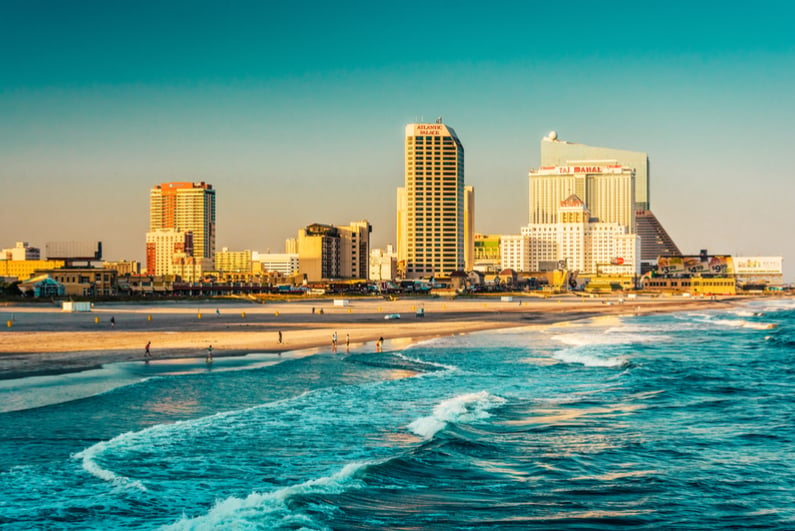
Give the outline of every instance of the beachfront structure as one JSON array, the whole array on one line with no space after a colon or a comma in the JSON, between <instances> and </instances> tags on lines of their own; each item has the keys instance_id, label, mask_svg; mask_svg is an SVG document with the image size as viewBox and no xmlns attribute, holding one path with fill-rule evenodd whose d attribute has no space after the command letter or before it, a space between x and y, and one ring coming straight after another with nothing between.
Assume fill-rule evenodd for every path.
<instances>
[{"instance_id":1,"label":"beachfront structure","mask_svg":"<svg viewBox=\"0 0 795 531\"><path fill-rule=\"evenodd\" d=\"M347 279L367 279L369 275L370 239L372 228L371 224L365 220L352 222L346 226L337 226L340 237L340 277Z\"/></svg>"},{"instance_id":2,"label":"beachfront structure","mask_svg":"<svg viewBox=\"0 0 795 531\"><path fill-rule=\"evenodd\" d=\"M397 278L397 254L392 245L388 245L386 249L372 249L370 253L369 280L374 281L389 281Z\"/></svg>"},{"instance_id":3,"label":"beachfront structure","mask_svg":"<svg viewBox=\"0 0 795 531\"><path fill-rule=\"evenodd\" d=\"M118 276L133 275L139 275L141 270L141 263L135 260L122 260L120 261L107 261L103 262L102 267L106 269L112 269L116 271Z\"/></svg>"},{"instance_id":4,"label":"beachfront structure","mask_svg":"<svg viewBox=\"0 0 795 531\"><path fill-rule=\"evenodd\" d=\"M336 279L366 279L369 273L369 239L372 228L368 221L353 222L347 226L338 226L319 224L312 224L299 231L297 241L299 272L308 281L314 281Z\"/></svg>"},{"instance_id":5,"label":"beachfront structure","mask_svg":"<svg viewBox=\"0 0 795 531\"><path fill-rule=\"evenodd\" d=\"M28 242L16 242L15 247L0 250L0 260L20 261L31 260L41 260L41 254L40 249L30 246Z\"/></svg>"},{"instance_id":6,"label":"beachfront structure","mask_svg":"<svg viewBox=\"0 0 795 531\"><path fill-rule=\"evenodd\" d=\"M295 274L299 271L299 255L296 253L258 253L254 252L252 256L252 260L254 264L259 264L259 269L263 272L274 272L278 273L284 277L289 277ZM256 273L256 266L254 266L255 271Z\"/></svg>"},{"instance_id":7,"label":"beachfront structure","mask_svg":"<svg viewBox=\"0 0 795 531\"><path fill-rule=\"evenodd\" d=\"M116 270L86 267L88 268L71 268L40 270L38 274L46 276L64 286L64 295L68 296L89 297L109 297L117 295L117 275Z\"/></svg>"},{"instance_id":8,"label":"beachfront structure","mask_svg":"<svg viewBox=\"0 0 795 531\"><path fill-rule=\"evenodd\" d=\"M547 271L557 269L566 269L586 274L616 274L633 275L640 274L640 239L625 226L615 222L602 222L592 217L585 203L577 195L573 194L559 203L554 223L530 224L522 229L522 235L528 239L529 257L523 269L515 269L519 271Z\"/></svg>"},{"instance_id":9,"label":"beachfront structure","mask_svg":"<svg viewBox=\"0 0 795 531\"><path fill-rule=\"evenodd\" d=\"M646 210L650 209L649 178L649 159L647 153L600 147L596 147L559 140L557 133L553 131L541 140L540 147L540 166L545 167L571 166L574 161L613 161L620 166L634 170L635 174L635 186L633 194L633 210ZM573 190L569 193L576 193L591 205L590 199L578 191Z\"/></svg>"},{"instance_id":10,"label":"beachfront structure","mask_svg":"<svg viewBox=\"0 0 795 531\"><path fill-rule=\"evenodd\" d=\"M175 268L177 264L184 265L187 258L194 258L194 248L193 233L189 231L181 231L171 228L162 228L151 231L146 234L146 271L148 275L162 276L178 274ZM196 261L191 260L191 265Z\"/></svg>"},{"instance_id":11,"label":"beachfront structure","mask_svg":"<svg viewBox=\"0 0 795 531\"><path fill-rule=\"evenodd\" d=\"M650 209L650 165L647 153L610 148L589 146L560 140L553 130L541 142L540 166L572 166L577 161L614 161L621 166L635 171L634 205L636 226L634 231L641 237L641 268L645 272L653 267L657 256L669 256L681 254L677 246ZM584 195L579 194L589 206L594 207L593 201Z\"/></svg>"},{"instance_id":12,"label":"beachfront structure","mask_svg":"<svg viewBox=\"0 0 795 531\"><path fill-rule=\"evenodd\" d=\"M779 286L783 285L783 257L779 256L734 256L733 260L734 272L738 285L758 284L757 285L763 284L769 286Z\"/></svg>"},{"instance_id":13,"label":"beachfront structure","mask_svg":"<svg viewBox=\"0 0 795 531\"><path fill-rule=\"evenodd\" d=\"M232 251L225 247L220 251L216 252L214 259L214 271L222 273L252 273L252 250Z\"/></svg>"},{"instance_id":14,"label":"beachfront structure","mask_svg":"<svg viewBox=\"0 0 795 531\"><path fill-rule=\"evenodd\" d=\"M673 240L653 213L649 210L638 210L635 215L636 225L636 231L641 239L641 260L642 272L644 273L652 269L656 264L657 256L676 256L681 254L680 250Z\"/></svg>"},{"instance_id":15,"label":"beachfront structure","mask_svg":"<svg viewBox=\"0 0 795 531\"><path fill-rule=\"evenodd\" d=\"M629 232L635 232L634 186L635 180L634 170L621 166L615 161L572 161L569 165L544 167L529 172L530 186L530 224L553 224L557 222L558 210L562 202L572 195L577 195L589 207L590 215L602 222L617 223L628 228Z\"/></svg>"},{"instance_id":16,"label":"beachfront structure","mask_svg":"<svg viewBox=\"0 0 795 531\"><path fill-rule=\"evenodd\" d=\"M61 297L66 295L66 289L64 285L53 279L48 274L42 274L28 279L22 282L18 285L18 289L22 294L36 298L44 298Z\"/></svg>"},{"instance_id":17,"label":"beachfront structure","mask_svg":"<svg viewBox=\"0 0 795 531\"><path fill-rule=\"evenodd\" d=\"M397 226L398 266L403 276L414 279L446 276L465 267L467 241L465 233L467 223L473 224L474 189L471 193L469 217L465 219L464 163L464 148L454 130L439 120L435 124L417 123L408 124L405 128L404 150L405 156L404 186L397 189Z\"/></svg>"},{"instance_id":18,"label":"beachfront structure","mask_svg":"<svg viewBox=\"0 0 795 531\"><path fill-rule=\"evenodd\" d=\"M500 271L511 270L518 272L529 271L530 255L531 253L529 237L523 234L518 235L501 235L499 238L501 251L500 262Z\"/></svg>"},{"instance_id":19,"label":"beachfront structure","mask_svg":"<svg viewBox=\"0 0 795 531\"><path fill-rule=\"evenodd\" d=\"M150 232L167 229L183 232L191 232L193 241L193 257L204 261L203 267L209 269L213 267L213 260L215 253L216 225L216 212L215 191L211 185L204 182L169 182L156 185L150 191Z\"/></svg>"},{"instance_id":20,"label":"beachfront structure","mask_svg":"<svg viewBox=\"0 0 795 531\"><path fill-rule=\"evenodd\" d=\"M10 278L14 278L21 281L27 280L36 275L37 271L61 268L65 266L65 261L61 260L0 260L0 277Z\"/></svg>"},{"instance_id":21,"label":"beachfront structure","mask_svg":"<svg viewBox=\"0 0 795 531\"><path fill-rule=\"evenodd\" d=\"M484 273L495 273L504 268L501 265L501 239L500 235L475 234L473 240L474 261L472 270Z\"/></svg>"}]
</instances>

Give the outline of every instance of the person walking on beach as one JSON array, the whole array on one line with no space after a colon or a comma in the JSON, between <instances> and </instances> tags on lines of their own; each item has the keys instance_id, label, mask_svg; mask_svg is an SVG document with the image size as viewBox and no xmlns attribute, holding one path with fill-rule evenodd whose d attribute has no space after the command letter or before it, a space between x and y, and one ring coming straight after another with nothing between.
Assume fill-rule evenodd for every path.
<instances>
[{"instance_id":1,"label":"person walking on beach","mask_svg":"<svg viewBox=\"0 0 795 531\"><path fill-rule=\"evenodd\" d=\"M213 361L213 346L210 344L207 349L207 352L206 363L212 363Z\"/></svg>"},{"instance_id":2,"label":"person walking on beach","mask_svg":"<svg viewBox=\"0 0 795 531\"><path fill-rule=\"evenodd\" d=\"M147 342L146 346L145 347L145 358L147 358L147 362L149 358L151 358L150 348L151 342Z\"/></svg>"},{"instance_id":3,"label":"person walking on beach","mask_svg":"<svg viewBox=\"0 0 795 531\"><path fill-rule=\"evenodd\" d=\"M384 341L383 337L379 337L379 338L376 343L376 351L378 352L382 352L382 348L383 342Z\"/></svg>"},{"instance_id":4,"label":"person walking on beach","mask_svg":"<svg viewBox=\"0 0 795 531\"><path fill-rule=\"evenodd\" d=\"M346 333L346 353L349 353L350 349L350 338L349 334Z\"/></svg>"},{"instance_id":5,"label":"person walking on beach","mask_svg":"<svg viewBox=\"0 0 795 531\"><path fill-rule=\"evenodd\" d=\"M110 319L111 328L115 328L115 317L112 316Z\"/></svg>"},{"instance_id":6,"label":"person walking on beach","mask_svg":"<svg viewBox=\"0 0 795 531\"><path fill-rule=\"evenodd\" d=\"M337 352L337 332L335 331L332 336L332 352Z\"/></svg>"},{"instance_id":7,"label":"person walking on beach","mask_svg":"<svg viewBox=\"0 0 795 531\"><path fill-rule=\"evenodd\" d=\"M280 331L278 331L278 343L281 344L283 343L283 339L282 332Z\"/></svg>"}]
</instances>

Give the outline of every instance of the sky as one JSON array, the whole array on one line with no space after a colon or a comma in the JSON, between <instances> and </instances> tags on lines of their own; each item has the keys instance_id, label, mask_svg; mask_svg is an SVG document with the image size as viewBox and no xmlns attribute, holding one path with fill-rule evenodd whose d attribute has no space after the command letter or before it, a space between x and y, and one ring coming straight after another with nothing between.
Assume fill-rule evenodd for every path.
<instances>
[{"instance_id":1,"label":"sky","mask_svg":"<svg viewBox=\"0 0 795 531\"><path fill-rule=\"evenodd\" d=\"M3 0L0 13L0 248L21 240L43 249L47 241L100 240L106 259L144 259L150 188L165 181L206 181L217 190L217 249L284 252L284 240L311 223L344 224L365 218L373 224L372 247L395 244L396 188L403 185L403 138L405 124L442 119L455 130L465 147L465 181L476 188L475 230L482 233L517 234L529 218L528 171L539 164L541 138L554 129L561 140L649 153L651 208L683 252L785 257L785 282L795 282L794 170L788 165L795 142L795 4L788 1L732 2L592 2L405 2L203 2Z\"/></svg>"}]
</instances>

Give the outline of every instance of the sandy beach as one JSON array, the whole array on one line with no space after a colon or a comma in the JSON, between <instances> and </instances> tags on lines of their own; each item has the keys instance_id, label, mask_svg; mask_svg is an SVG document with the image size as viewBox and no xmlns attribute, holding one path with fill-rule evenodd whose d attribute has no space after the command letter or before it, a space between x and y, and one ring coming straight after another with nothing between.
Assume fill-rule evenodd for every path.
<instances>
[{"instance_id":1,"label":"sandy beach","mask_svg":"<svg viewBox=\"0 0 795 531\"><path fill-rule=\"evenodd\" d=\"M331 352L332 335L337 332L339 352L345 352L348 337L352 348L374 348L379 336L392 343L484 330L523 326L541 326L603 315L624 315L720 308L737 303L737 298L713 300L696 298L639 296L635 299L601 298L582 298L569 295L549 298L514 297L511 301L485 297L471 299L405 298L392 301L381 298L349 299L349 306L336 306L333 299L270 302L264 304L222 301L189 301L130 304L112 303L96 304L90 313L68 313L53 305L27 305L7 304L0 307L0 379L82 370L116 362L143 360L145 345L150 342L153 359L204 357L210 344L216 357L262 353L300 353ZM388 315L400 315L399 319L384 319ZM418 309L424 310L424 318L416 315Z\"/></svg>"}]
</instances>

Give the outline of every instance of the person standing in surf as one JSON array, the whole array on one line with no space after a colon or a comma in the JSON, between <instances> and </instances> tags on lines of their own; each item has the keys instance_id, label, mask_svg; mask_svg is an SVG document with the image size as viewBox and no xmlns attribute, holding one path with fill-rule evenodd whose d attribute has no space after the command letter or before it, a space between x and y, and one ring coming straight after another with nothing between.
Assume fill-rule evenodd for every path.
<instances>
[{"instance_id":1,"label":"person standing in surf","mask_svg":"<svg viewBox=\"0 0 795 531\"><path fill-rule=\"evenodd\" d=\"M145 357L147 360L152 357L151 356L150 350L151 342L147 342L146 346L145 347Z\"/></svg>"},{"instance_id":2,"label":"person standing in surf","mask_svg":"<svg viewBox=\"0 0 795 531\"><path fill-rule=\"evenodd\" d=\"M212 363L213 361L213 346L210 344L207 349L207 352L206 363Z\"/></svg>"},{"instance_id":3,"label":"person standing in surf","mask_svg":"<svg viewBox=\"0 0 795 531\"><path fill-rule=\"evenodd\" d=\"M337 351L337 332L335 331L332 336L332 352L336 353Z\"/></svg>"}]
</instances>

